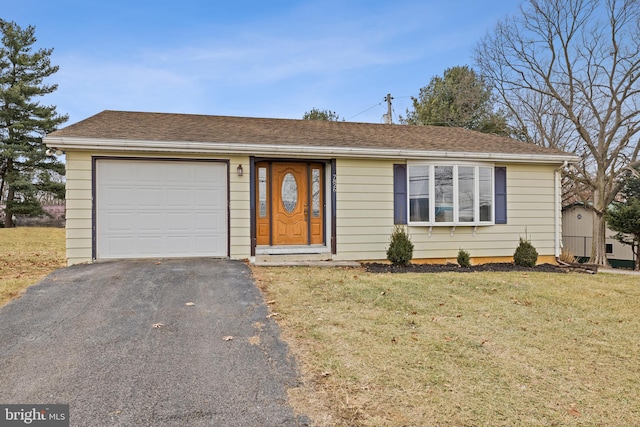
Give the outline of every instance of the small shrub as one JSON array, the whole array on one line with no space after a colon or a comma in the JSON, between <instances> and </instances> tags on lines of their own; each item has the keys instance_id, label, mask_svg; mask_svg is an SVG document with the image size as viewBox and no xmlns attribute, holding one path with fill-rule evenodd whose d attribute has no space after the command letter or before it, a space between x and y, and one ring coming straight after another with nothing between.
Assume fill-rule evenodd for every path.
<instances>
[{"instance_id":1,"label":"small shrub","mask_svg":"<svg viewBox=\"0 0 640 427\"><path fill-rule=\"evenodd\" d=\"M460 249L457 256L457 263L462 267L463 267L467 268L471 266L470 257L470 253L462 249Z\"/></svg>"},{"instance_id":2,"label":"small shrub","mask_svg":"<svg viewBox=\"0 0 640 427\"><path fill-rule=\"evenodd\" d=\"M405 266L409 264L411 259L412 259L414 247L407 232L403 226L396 226L391 236L389 247L387 250L387 259L394 265Z\"/></svg>"},{"instance_id":3,"label":"small shrub","mask_svg":"<svg viewBox=\"0 0 640 427\"><path fill-rule=\"evenodd\" d=\"M560 255L559 259L563 262L569 264L575 263L576 262L576 258L572 251L571 250L567 248L563 248Z\"/></svg>"},{"instance_id":4,"label":"small shrub","mask_svg":"<svg viewBox=\"0 0 640 427\"><path fill-rule=\"evenodd\" d=\"M520 238L520 242L514 254L514 263L519 266L530 267L534 267L537 262L538 254L535 248L530 241Z\"/></svg>"}]
</instances>

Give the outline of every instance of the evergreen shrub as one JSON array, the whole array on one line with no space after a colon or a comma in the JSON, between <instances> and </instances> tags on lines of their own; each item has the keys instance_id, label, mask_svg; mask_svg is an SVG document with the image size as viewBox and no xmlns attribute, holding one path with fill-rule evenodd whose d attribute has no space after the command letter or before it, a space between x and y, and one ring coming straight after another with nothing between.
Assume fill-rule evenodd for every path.
<instances>
[{"instance_id":1,"label":"evergreen shrub","mask_svg":"<svg viewBox=\"0 0 640 427\"><path fill-rule=\"evenodd\" d=\"M537 262L538 255L537 251L530 241L525 239L524 240L521 236L519 245L516 249L514 256L514 261L515 265L527 267L534 267Z\"/></svg>"},{"instance_id":2,"label":"evergreen shrub","mask_svg":"<svg viewBox=\"0 0 640 427\"><path fill-rule=\"evenodd\" d=\"M408 233L403 226L396 226L391 236L389 246L387 250L387 259L394 265L405 266L409 264L413 256L413 252L414 246L410 240Z\"/></svg>"},{"instance_id":3,"label":"evergreen shrub","mask_svg":"<svg viewBox=\"0 0 640 427\"><path fill-rule=\"evenodd\" d=\"M457 256L457 263L461 266L459 267L463 267L467 268L471 266L470 258L470 254L469 252L462 249L460 249Z\"/></svg>"}]
</instances>

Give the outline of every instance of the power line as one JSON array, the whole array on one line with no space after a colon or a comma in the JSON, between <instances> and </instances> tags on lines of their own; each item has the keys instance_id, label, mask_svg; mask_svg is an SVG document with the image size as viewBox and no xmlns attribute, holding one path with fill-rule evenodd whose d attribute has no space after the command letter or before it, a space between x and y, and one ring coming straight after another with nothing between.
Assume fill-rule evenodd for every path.
<instances>
[{"instance_id":1,"label":"power line","mask_svg":"<svg viewBox=\"0 0 640 427\"><path fill-rule=\"evenodd\" d=\"M348 121L349 121L354 118L371 110L376 107L381 106L382 106L383 102L386 103L387 101L386 96L383 101L373 105L358 113L346 119ZM390 99L399 99L412 98L412 96L395 96Z\"/></svg>"},{"instance_id":2,"label":"power line","mask_svg":"<svg viewBox=\"0 0 640 427\"><path fill-rule=\"evenodd\" d=\"M382 102L380 102L364 110L349 118L346 120L348 121L364 113L369 111L374 108L378 106L381 106Z\"/></svg>"}]
</instances>

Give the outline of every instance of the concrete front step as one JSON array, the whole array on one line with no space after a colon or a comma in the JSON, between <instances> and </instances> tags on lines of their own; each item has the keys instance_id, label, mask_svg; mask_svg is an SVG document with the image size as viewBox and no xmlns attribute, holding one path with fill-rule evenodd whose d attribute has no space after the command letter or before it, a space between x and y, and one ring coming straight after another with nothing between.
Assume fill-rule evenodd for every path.
<instances>
[{"instance_id":1,"label":"concrete front step","mask_svg":"<svg viewBox=\"0 0 640 427\"><path fill-rule=\"evenodd\" d=\"M319 267L332 267L353 268L357 268L361 267L361 263L354 261L335 261L331 260L323 261L279 261L268 261L259 263L254 261L253 265L261 267L279 267L296 266Z\"/></svg>"},{"instance_id":2,"label":"concrete front step","mask_svg":"<svg viewBox=\"0 0 640 427\"><path fill-rule=\"evenodd\" d=\"M258 265L266 263L277 263L292 262L327 261L331 260L331 253L291 253L287 254L283 253L284 254L260 254L255 256L254 264Z\"/></svg>"}]
</instances>

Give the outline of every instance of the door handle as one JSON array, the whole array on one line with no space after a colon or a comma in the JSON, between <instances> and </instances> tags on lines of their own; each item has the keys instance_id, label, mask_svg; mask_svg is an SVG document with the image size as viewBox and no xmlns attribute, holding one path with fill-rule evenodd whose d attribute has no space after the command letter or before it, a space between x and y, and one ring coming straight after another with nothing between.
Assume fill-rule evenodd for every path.
<instances>
[{"instance_id":1,"label":"door handle","mask_svg":"<svg viewBox=\"0 0 640 427\"><path fill-rule=\"evenodd\" d=\"M306 202L304 205L304 217L305 221L308 221L308 208Z\"/></svg>"}]
</instances>

